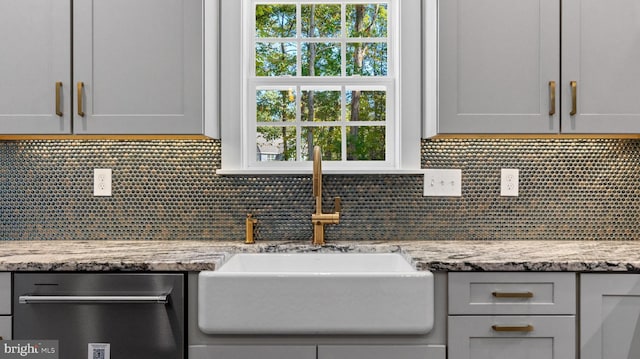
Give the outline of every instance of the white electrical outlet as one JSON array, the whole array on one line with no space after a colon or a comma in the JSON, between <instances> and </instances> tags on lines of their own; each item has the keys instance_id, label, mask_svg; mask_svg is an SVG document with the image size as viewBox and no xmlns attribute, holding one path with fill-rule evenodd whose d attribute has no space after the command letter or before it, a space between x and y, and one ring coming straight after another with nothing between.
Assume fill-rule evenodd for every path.
<instances>
[{"instance_id":1,"label":"white electrical outlet","mask_svg":"<svg viewBox=\"0 0 640 359\"><path fill-rule=\"evenodd\" d=\"M440 196L461 197L461 169L426 169L424 177L424 196Z\"/></svg>"},{"instance_id":2,"label":"white electrical outlet","mask_svg":"<svg viewBox=\"0 0 640 359\"><path fill-rule=\"evenodd\" d=\"M94 169L94 196L112 196L112 169Z\"/></svg>"},{"instance_id":3,"label":"white electrical outlet","mask_svg":"<svg viewBox=\"0 0 640 359\"><path fill-rule=\"evenodd\" d=\"M501 169L501 196L519 196L519 169Z\"/></svg>"}]
</instances>

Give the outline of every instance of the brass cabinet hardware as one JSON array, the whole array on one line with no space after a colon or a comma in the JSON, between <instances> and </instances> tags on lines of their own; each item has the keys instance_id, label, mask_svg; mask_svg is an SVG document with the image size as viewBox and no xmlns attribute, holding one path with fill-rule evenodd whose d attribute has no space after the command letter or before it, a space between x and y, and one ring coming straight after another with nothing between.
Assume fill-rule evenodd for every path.
<instances>
[{"instance_id":1,"label":"brass cabinet hardware","mask_svg":"<svg viewBox=\"0 0 640 359\"><path fill-rule=\"evenodd\" d=\"M571 90L571 95L572 105L570 115L573 116L577 114L577 83L576 81L572 81L570 82Z\"/></svg>"},{"instance_id":2,"label":"brass cabinet hardware","mask_svg":"<svg viewBox=\"0 0 640 359\"><path fill-rule=\"evenodd\" d=\"M82 82L78 82L77 87L77 92L78 98L77 96L78 114L80 116L84 118L85 114L83 110L83 95L84 83Z\"/></svg>"},{"instance_id":3,"label":"brass cabinet hardware","mask_svg":"<svg viewBox=\"0 0 640 359\"><path fill-rule=\"evenodd\" d=\"M535 329L532 325L518 326L510 326L492 325L492 329L497 332L531 332Z\"/></svg>"},{"instance_id":4,"label":"brass cabinet hardware","mask_svg":"<svg viewBox=\"0 0 640 359\"><path fill-rule=\"evenodd\" d=\"M492 295L497 298L531 298L534 296L532 292L493 292Z\"/></svg>"},{"instance_id":5,"label":"brass cabinet hardware","mask_svg":"<svg viewBox=\"0 0 640 359\"><path fill-rule=\"evenodd\" d=\"M551 116L555 115L556 111L556 82L554 81L549 81L549 92L550 100L549 115Z\"/></svg>"},{"instance_id":6,"label":"brass cabinet hardware","mask_svg":"<svg viewBox=\"0 0 640 359\"><path fill-rule=\"evenodd\" d=\"M56 104L55 105L55 109L56 115L62 117L63 113L61 109L61 91L63 86L63 82L56 82L55 87L55 100Z\"/></svg>"}]
</instances>

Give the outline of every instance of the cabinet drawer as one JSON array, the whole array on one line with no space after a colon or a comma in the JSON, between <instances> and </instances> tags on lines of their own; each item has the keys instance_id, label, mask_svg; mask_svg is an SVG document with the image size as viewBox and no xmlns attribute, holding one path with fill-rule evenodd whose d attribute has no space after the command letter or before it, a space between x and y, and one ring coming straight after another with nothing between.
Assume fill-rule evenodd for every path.
<instances>
[{"instance_id":1,"label":"cabinet drawer","mask_svg":"<svg viewBox=\"0 0 640 359\"><path fill-rule=\"evenodd\" d=\"M0 316L0 337L4 340L8 340L12 339L12 317L10 316Z\"/></svg>"},{"instance_id":2,"label":"cabinet drawer","mask_svg":"<svg viewBox=\"0 0 640 359\"><path fill-rule=\"evenodd\" d=\"M265 359L316 359L316 347L311 345L306 345L302 346L296 345L206 345L193 345L189 347L189 358L194 359L252 359L256 358Z\"/></svg>"},{"instance_id":3,"label":"cabinet drawer","mask_svg":"<svg viewBox=\"0 0 640 359\"><path fill-rule=\"evenodd\" d=\"M318 348L318 359L386 359L391 358L414 359L445 359L446 355L446 348L442 345L320 345Z\"/></svg>"},{"instance_id":4,"label":"cabinet drawer","mask_svg":"<svg viewBox=\"0 0 640 359\"><path fill-rule=\"evenodd\" d=\"M527 314L560 314L571 315L575 314L576 301L575 296L575 273L507 273L449 273L449 314L455 315L468 314L492 315Z\"/></svg>"},{"instance_id":5,"label":"cabinet drawer","mask_svg":"<svg viewBox=\"0 0 640 359\"><path fill-rule=\"evenodd\" d=\"M0 315L4 315L11 314L11 307L12 299L11 292L12 294L11 277L11 272L2 272L0 275Z\"/></svg>"},{"instance_id":6,"label":"cabinet drawer","mask_svg":"<svg viewBox=\"0 0 640 359\"><path fill-rule=\"evenodd\" d=\"M510 358L562 359L575 358L575 316L449 316L448 359L495 359ZM528 331L512 329L526 326L530 326Z\"/></svg>"}]
</instances>

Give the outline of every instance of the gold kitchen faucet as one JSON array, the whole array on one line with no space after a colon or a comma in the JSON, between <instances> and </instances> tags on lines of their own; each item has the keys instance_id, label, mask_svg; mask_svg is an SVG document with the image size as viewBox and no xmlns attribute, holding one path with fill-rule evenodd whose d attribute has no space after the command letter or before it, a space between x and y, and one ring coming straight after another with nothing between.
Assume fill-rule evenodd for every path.
<instances>
[{"instance_id":1,"label":"gold kitchen faucet","mask_svg":"<svg viewBox=\"0 0 640 359\"><path fill-rule=\"evenodd\" d=\"M315 146L313 153L313 193L315 200L316 208L315 213L312 214L311 219L313 226L313 245L325 245L324 234L324 226L330 224L339 224L340 218L340 209L341 211L340 197L336 197L334 200L334 213L322 213L322 160L320 146Z\"/></svg>"}]
</instances>

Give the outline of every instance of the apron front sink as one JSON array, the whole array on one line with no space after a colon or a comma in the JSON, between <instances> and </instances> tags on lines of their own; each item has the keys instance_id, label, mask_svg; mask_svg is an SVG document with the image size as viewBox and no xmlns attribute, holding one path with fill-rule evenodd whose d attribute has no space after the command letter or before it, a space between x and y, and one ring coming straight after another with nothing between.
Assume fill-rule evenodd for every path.
<instances>
[{"instance_id":1,"label":"apron front sink","mask_svg":"<svg viewBox=\"0 0 640 359\"><path fill-rule=\"evenodd\" d=\"M433 274L427 271L418 271L400 254L361 253L340 254L332 253L296 253L292 254L270 253L235 254L216 271L204 271L199 274L198 321L201 331L210 334L285 334L291 335L312 334L423 334L432 330L434 313Z\"/></svg>"}]
</instances>

